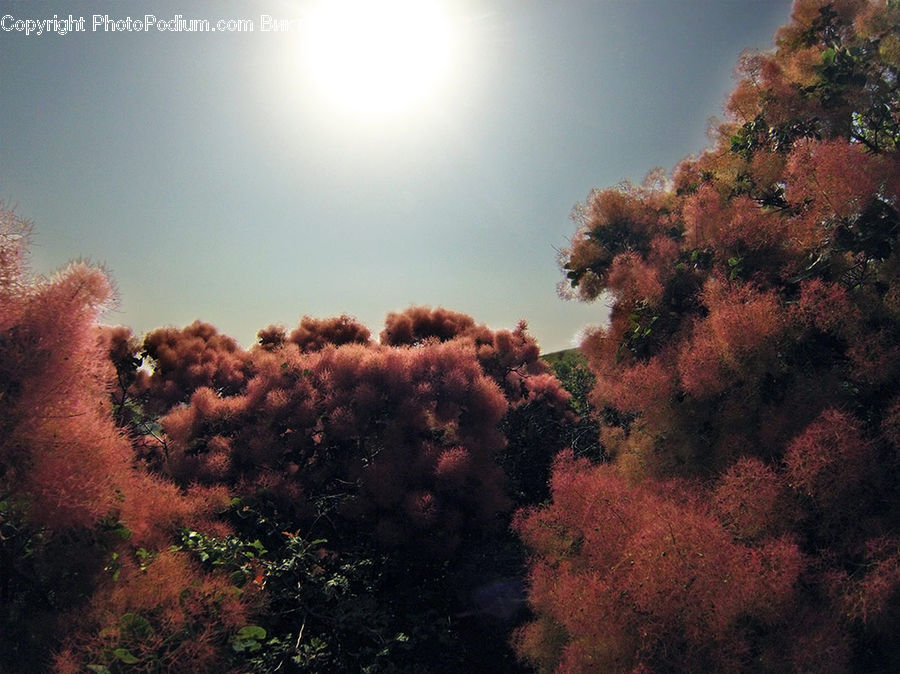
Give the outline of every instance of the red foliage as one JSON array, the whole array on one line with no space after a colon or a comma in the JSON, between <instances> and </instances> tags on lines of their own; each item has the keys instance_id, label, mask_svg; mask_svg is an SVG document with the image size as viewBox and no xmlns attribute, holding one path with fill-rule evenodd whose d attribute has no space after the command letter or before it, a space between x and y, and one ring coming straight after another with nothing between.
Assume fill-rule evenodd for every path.
<instances>
[{"instance_id":1,"label":"red foliage","mask_svg":"<svg viewBox=\"0 0 900 674\"><path fill-rule=\"evenodd\" d=\"M806 563L795 544L779 539L753 549L737 544L701 506L683 498L681 488L647 482L630 486L612 466L592 466L565 453L558 458L553 477L553 503L548 507L519 513L514 526L536 555L531 569L529 601L539 618L519 632L517 643L522 656L546 670L567 671L591 666L599 671L628 671L641 666L657 670L735 671L752 664L752 649L781 647L776 643L752 643L753 635L746 627L754 621L767 625L781 620L782 611L795 601L796 582Z\"/></svg>"},{"instance_id":2,"label":"red foliage","mask_svg":"<svg viewBox=\"0 0 900 674\"><path fill-rule=\"evenodd\" d=\"M847 352L851 367L851 375L853 379L863 384L875 387L884 386L890 386L900 378L900 330L900 326L893 329L870 330L864 339L855 340Z\"/></svg>"},{"instance_id":3,"label":"red foliage","mask_svg":"<svg viewBox=\"0 0 900 674\"><path fill-rule=\"evenodd\" d=\"M131 445L113 422L107 395L115 374L106 355L127 358L132 352L127 329L107 329L98 342L95 323L98 312L111 297L111 289L102 271L77 263L47 281L21 282L15 300L22 308L14 324L7 324L0 354L0 369L12 374L0 404L4 409L4 437L0 448L4 493L26 499L28 519L34 524L55 531L76 528L93 528L102 518L118 518L131 532L131 542L143 546L164 545L169 530L199 513L172 485L135 471L131 464Z\"/></svg>"},{"instance_id":4,"label":"red foliage","mask_svg":"<svg viewBox=\"0 0 900 674\"><path fill-rule=\"evenodd\" d=\"M402 312L390 312L386 318L384 330L380 333L380 340L382 344L394 346L407 345L419 345L428 340L446 341L470 332L476 327L474 321L470 316L439 307L433 310L427 307L413 306Z\"/></svg>"},{"instance_id":5,"label":"red foliage","mask_svg":"<svg viewBox=\"0 0 900 674\"><path fill-rule=\"evenodd\" d=\"M76 631L70 635L62 652L56 656L55 669L61 672L81 672L89 665L116 666L123 651L135 659L128 669L137 672L179 671L191 670L208 671L228 664L230 651L228 639L250 621L250 605L245 594L252 591L252 586L240 591L224 575L209 575L194 566L184 553L165 550L154 557L150 563L139 567L132 560L123 560L117 580L109 583L95 594L89 606L78 614Z\"/></svg>"},{"instance_id":6,"label":"red foliage","mask_svg":"<svg viewBox=\"0 0 900 674\"><path fill-rule=\"evenodd\" d=\"M342 315L338 317L323 319L317 319L307 316L303 317L297 329L291 332L287 340L297 345L301 352L317 351L329 344L336 346L353 343L368 344L370 340L370 330L348 315Z\"/></svg>"},{"instance_id":7,"label":"red foliage","mask_svg":"<svg viewBox=\"0 0 900 674\"><path fill-rule=\"evenodd\" d=\"M282 326L275 325L271 325L257 332L257 341L260 348L268 351L272 351L282 346L286 342L287 338L285 330Z\"/></svg>"},{"instance_id":8,"label":"red foliage","mask_svg":"<svg viewBox=\"0 0 900 674\"><path fill-rule=\"evenodd\" d=\"M670 353L663 353L645 362L639 362L622 370L619 375L604 379L602 388L598 388L598 393L605 402L614 402L618 409L625 411L640 412L645 418L654 416L654 413L663 411L676 391L677 374L674 370Z\"/></svg>"},{"instance_id":9,"label":"red foliage","mask_svg":"<svg viewBox=\"0 0 900 674\"><path fill-rule=\"evenodd\" d=\"M863 314L854 303L850 294L844 287L834 283L828 283L820 279L812 279L802 283L800 297L796 307L796 320L826 333L831 333L850 339L859 332Z\"/></svg>"},{"instance_id":10,"label":"red foliage","mask_svg":"<svg viewBox=\"0 0 900 674\"><path fill-rule=\"evenodd\" d=\"M724 526L736 539L749 542L768 537L781 535L786 529L786 522L790 521L790 507L785 480L770 467L757 458L744 457L721 476L712 494L714 511Z\"/></svg>"},{"instance_id":11,"label":"red foliage","mask_svg":"<svg viewBox=\"0 0 900 674\"><path fill-rule=\"evenodd\" d=\"M521 320L513 331L505 330L493 331L483 325L478 325L467 315L442 308L411 307L402 313L391 313L386 317L385 327L380 336L381 344L396 346L420 346L433 342L460 341L473 350L485 374L490 377L500 386L510 403L518 404L527 398L529 385L527 380L533 375L540 375L548 372L549 368L539 357L540 353L537 343L527 332L527 324Z\"/></svg>"},{"instance_id":12,"label":"red foliage","mask_svg":"<svg viewBox=\"0 0 900 674\"><path fill-rule=\"evenodd\" d=\"M153 366L152 374L146 382L145 394L151 406L158 411L163 411L188 400L193 392L202 387L210 387L227 395L237 393L242 390L250 374L250 356L230 337L219 334L214 326L198 321L182 329L164 328L150 332L144 338L143 349Z\"/></svg>"},{"instance_id":13,"label":"red foliage","mask_svg":"<svg viewBox=\"0 0 900 674\"><path fill-rule=\"evenodd\" d=\"M102 348L106 351L110 360L117 369L125 369L132 365L132 361L138 356L140 346L131 329L126 326L100 326L98 339Z\"/></svg>"},{"instance_id":14,"label":"red foliage","mask_svg":"<svg viewBox=\"0 0 900 674\"><path fill-rule=\"evenodd\" d=\"M843 139L827 140L806 140L798 142L788 160L786 176L786 196L792 204L802 205L811 219L823 224L838 220L846 220L862 212L891 180L896 180L897 165L881 155L871 154L862 144L849 142Z\"/></svg>"},{"instance_id":15,"label":"red foliage","mask_svg":"<svg viewBox=\"0 0 900 674\"><path fill-rule=\"evenodd\" d=\"M648 184L639 188L627 182L614 189L594 190L583 205L572 214L579 226L570 246L562 255L563 265L579 297L585 300L594 300L604 289L619 293L630 289L628 278L638 279L651 295L659 290L658 281L654 280L655 269L641 266L641 261L660 247L653 245L669 224L664 214L664 195L656 181L648 180Z\"/></svg>"},{"instance_id":16,"label":"red foliage","mask_svg":"<svg viewBox=\"0 0 900 674\"><path fill-rule=\"evenodd\" d=\"M875 465L875 453L871 442L864 437L859 422L850 415L833 409L825 411L799 436L790 443L785 454L786 474L793 487L812 498L819 505L832 509L845 509L850 506L863 488Z\"/></svg>"},{"instance_id":17,"label":"red foliage","mask_svg":"<svg viewBox=\"0 0 900 674\"><path fill-rule=\"evenodd\" d=\"M664 288L659 279L659 266L645 263L641 256L633 251L618 254L611 263L606 281L607 289L615 293L622 301L634 301L645 300L654 304L658 302L663 294Z\"/></svg>"},{"instance_id":18,"label":"red foliage","mask_svg":"<svg viewBox=\"0 0 900 674\"><path fill-rule=\"evenodd\" d=\"M684 201L682 214L684 218L686 243L693 248L700 249L709 248L715 251L721 261L726 262L730 257L751 251L776 249L782 245L787 222L776 214L761 210L756 202L745 196L726 200L713 186L705 184Z\"/></svg>"},{"instance_id":19,"label":"red foliage","mask_svg":"<svg viewBox=\"0 0 900 674\"><path fill-rule=\"evenodd\" d=\"M64 635L78 641L73 632L86 623L65 618L63 611L77 611L76 598L106 606L105 589L91 595L95 585L103 585L102 568L111 560L127 560L141 547L149 555L168 548L172 533L189 524L200 527L228 502L228 495L216 490L196 490L187 498L172 484L133 467L131 443L113 421L109 396L110 383L117 377L111 362L132 358L134 351L127 329L105 329L98 336L97 315L112 299L112 289L103 271L76 262L47 280L15 277L22 267L3 270L7 282L0 289L0 372L4 373L0 398L0 491L3 495L3 535L0 540L4 566L0 590L12 608L29 598L55 596L49 617L42 599L27 616L26 625L16 625L49 652ZM145 584L143 595L158 597L161 587L136 571L132 581ZM112 587L112 594L131 595L130 582ZM176 606L183 586L166 587ZM49 559L52 550L66 549L69 558ZM60 669L74 662L70 656L61 656ZM171 580L192 582L191 576ZM78 588L60 587L76 581ZM5 246L8 232L0 231ZM19 578L30 578L23 586Z\"/></svg>"},{"instance_id":20,"label":"red foliage","mask_svg":"<svg viewBox=\"0 0 900 674\"><path fill-rule=\"evenodd\" d=\"M464 529L489 529L499 522L496 517L506 506L503 477L493 458L504 442L496 427L508 406L498 387L484 374L469 343L457 340L445 343L430 343L418 349L400 349L377 345L347 344L302 354L292 341L273 351L254 351L252 365L255 372L241 395L222 396L207 387L196 390L187 406L176 408L162 419L170 448L169 472L185 486L195 481L228 485L245 494L266 489L302 518L310 512L308 500L326 495L340 499L346 519L385 533L384 542L423 541L444 553L451 552Z\"/></svg>"},{"instance_id":21,"label":"red foliage","mask_svg":"<svg viewBox=\"0 0 900 674\"><path fill-rule=\"evenodd\" d=\"M761 292L752 286L731 284L712 278L705 286L701 297L709 315L695 324L691 339L683 344L679 353L678 366L682 387L686 393L696 397L703 397L718 394L732 385L735 379L757 378L766 371L777 352L778 339L783 331L782 312L777 298L773 293Z\"/></svg>"},{"instance_id":22,"label":"red foliage","mask_svg":"<svg viewBox=\"0 0 900 674\"><path fill-rule=\"evenodd\" d=\"M97 347L93 325L97 314L111 298L112 291L103 272L78 262L46 281L15 280L3 302L3 339L0 343L0 370L5 374L1 402L4 434L0 444L0 472L4 493L27 497L29 518L36 524L58 530L76 526L90 526L117 508L117 490L131 479L127 444L110 420L105 386L110 376Z\"/></svg>"},{"instance_id":23,"label":"red foliage","mask_svg":"<svg viewBox=\"0 0 900 674\"><path fill-rule=\"evenodd\" d=\"M194 388L186 405L174 407L161 419L168 450L165 471L185 487L193 483L228 486L243 494L266 493L301 521L311 515L315 500L326 498L339 505L346 522L373 531L383 544L423 544L441 556L452 552L463 535L494 528L508 504L503 476L495 457L506 441L497 426L510 406L542 410L543 417L572 421L568 395L539 358L539 349L522 322L513 330L492 331L460 313L414 307L401 314L389 315L381 345L368 341L368 332L346 317L321 321L306 318L289 338L276 326L260 332L260 348L251 351L242 362L248 375L239 391L202 385ZM179 382L181 376L171 369L167 379Z\"/></svg>"},{"instance_id":24,"label":"red foliage","mask_svg":"<svg viewBox=\"0 0 900 674\"><path fill-rule=\"evenodd\" d=\"M898 620L897 529L900 350L900 241L900 140L896 86L898 8L894 4L862 0L796 0L791 23L779 31L773 52L744 54L727 110L730 117L713 130L713 147L677 166L672 182L594 191L575 212L578 230L561 260L569 289L591 301L606 290L613 300L607 326L589 332L581 347L597 380L592 399L604 416L600 437L614 465L601 470L564 462L555 469L552 505L520 516L519 529L534 553L530 599L537 620L519 632L517 650L543 671L892 671L900 667L900 653L885 631ZM660 480L690 476L691 500L671 495ZM728 595L712 580L733 567ZM777 589L767 600L759 578L767 575ZM696 572L694 552L703 554L703 573Z\"/></svg>"},{"instance_id":25,"label":"red foliage","mask_svg":"<svg viewBox=\"0 0 900 674\"><path fill-rule=\"evenodd\" d=\"M882 536L866 542L862 549L862 563L852 577L845 574L834 574L835 580L834 585L839 593L839 607L847 618L865 626L872 631L893 640L895 635L897 613L900 608L900 539Z\"/></svg>"}]
</instances>

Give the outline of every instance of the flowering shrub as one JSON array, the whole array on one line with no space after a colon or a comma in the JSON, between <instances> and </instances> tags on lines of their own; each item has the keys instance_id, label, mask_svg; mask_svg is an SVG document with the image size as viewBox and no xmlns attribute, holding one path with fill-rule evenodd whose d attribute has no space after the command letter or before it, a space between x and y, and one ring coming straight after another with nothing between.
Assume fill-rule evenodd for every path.
<instances>
[{"instance_id":1,"label":"flowering shrub","mask_svg":"<svg viewBox=\"0 0 900 674\"><path fill-rule=\"evenodd\" d=\"M880 671L900 667L900 652L883 631L898 615L896 565L898 461L897 430L900 319L897 288L900 183L896 87L898 6L882 2L796 0L791 23L779 30L773 52L746 54L713 147L677 166L671 184L654 176L644 185L594 191L576 212L579 226L561 262L571 291L588 301L606 293L613 301L608 325L587 335L581 347L596 378L592 402L604 412L600 437L613 463L597 468L563 457L554 469L550 504L518 514L517 528L533 552L529 600L536 618L517 634L518 654L541 671Z\"/></svg>"}]
</instances>

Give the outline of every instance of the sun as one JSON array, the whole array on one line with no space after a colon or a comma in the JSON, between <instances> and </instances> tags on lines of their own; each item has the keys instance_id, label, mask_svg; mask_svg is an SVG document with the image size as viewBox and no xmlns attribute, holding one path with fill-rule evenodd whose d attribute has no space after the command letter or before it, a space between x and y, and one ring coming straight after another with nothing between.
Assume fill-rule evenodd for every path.
<instances>
[{"instance_id":1,"label":"sun","mask_svg":"<svg viewBox=\"0 0 900 674\"><path fill-rule=\"evenodd\" d=\"M436 0L322 0L312 7L304 22L304 57L308 73L316 90L330 106L345 114L368 121L409 113L431 101L447 84L452 65L455 41L452 21L445 4Z\"/></svg>"}]
</instances>

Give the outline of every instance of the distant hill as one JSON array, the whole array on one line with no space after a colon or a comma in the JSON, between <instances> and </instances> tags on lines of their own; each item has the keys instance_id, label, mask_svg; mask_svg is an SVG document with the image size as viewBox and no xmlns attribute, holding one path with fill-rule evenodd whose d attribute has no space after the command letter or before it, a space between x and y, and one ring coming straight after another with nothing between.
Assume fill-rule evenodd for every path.
<instances>
[{"instance_id":1,"label":"distant hill","mask_svg":"<svg viewBox=\"0 0 900 674\"><path fill-rule=\"evenodd\" d=\"M541 355L540 357L549 364L556 370L562 364L572 367L577 365L586 366L588 362L577 347Z\"/></svg>"}]
</instances>

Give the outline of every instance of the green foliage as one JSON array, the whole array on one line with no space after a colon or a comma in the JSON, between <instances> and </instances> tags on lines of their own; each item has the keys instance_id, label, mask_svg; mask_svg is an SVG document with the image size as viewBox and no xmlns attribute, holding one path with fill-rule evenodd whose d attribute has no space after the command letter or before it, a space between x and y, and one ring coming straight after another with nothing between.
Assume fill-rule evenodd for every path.
<instances>
[{"instance_id":1,"label":"green foliage","mask_svg":"<svg viewBox=\"0 0 900 674\"><path fill-rule=\"evenodd\" d=\"M834 240L836 250L863 254L866 260L882 262L890 257L894 249L900 226L900 216L894 206L880 199L876 199L851 222L840 223L835 228Z\"/></svg>"},{"instance_id":2,"label":"green foliage","mask_svg":"<svg viewBox=\"0 0 900 674\"><path fill-rule=\"evenodd\" d=\"M243 627L231 638L230 642L233 650L237 653L247 652L254 653L262 648L262 642L266 639L267 633L265 629L257 625L249 625Z\"/></svg>"},{"instance_id":3,"label":"green foliage","mask_svg":"<svg viewBox=\"0 0 900 674\"><path fill-rule=\"evenodd\" d=\"M742 125L730 138L730 151L749 161L759 150L769 150L782 154L788 154L796 140L803 138L821 138L822 134L819 121L815 119L795 119L771 126L765 117L760 115Z\"/></svg>"},{"instance_id":4,"label":"green foliage","mask_svg":"<svg viewBox=\"0 0 900 674\"><path fill-rule=\"evenodd\" d=\"M586 359L577 348L573 348L549 354L541 355L542 359L552 366L555 374L565 389L572 396L571 405L574 412L580 416L591 413L592 409L588 397L595 383L595 378L589 367Z\"/></svg>"},{"instance_id":5,"label":"green foliage","mask_svg":"<svg viewBox=\"0 0 900 674\"><path fill-rule=\"evenodd\" d=\"M635 358L644 359L655 353L659 346L659 337L655 327L660 316L655 307L645 300L639 300L634 306L628 318L629 326L624 338L619 348L619 354L621 358L623 350L628 350Z\"/></svg>"},{"instance_id":6,"label":"green foliage","mask_svg":"<svg viewBox=\"0 0 900 674\"><path fill-rule=\"evenodd\" d=\"M454 571L451 563L382 553L362 538L344 530L331 545L322 538L289 530L290 524L274 503L258 500L236 500L228 514L238 532L221 538L189 530L183 531L178 549L188 552L208 569L219 569L246 591L260 591L266 602L253 623L240 628L228 638L234 667L244 672L300 671L316 672L333 671L390 672L415 671L467 671L485 660L481 648L487 632L494 643L490 656L509 671L514 662L505 642L508 628L502 623L481 624L477 615L469 615L460 601L461 588L475 588L488 574L517 575L522 563L521 550L510 533L467 550L467 558L479 560Z\"/></svg>"},{"instance_id":7,"label":"green foliage","mask_svg":"<svg viewBox=\"0 0 900 674\"><path fill-rule=\"evenodd\" d=\"M375 600L379 576L377 569L378 559L357 553L341 554L327 549L323 540L309 541L296 534L284 533L284 542L275 556L264 560L264 582L270 606L262 622L268 627L268 639L246 650L253 655L246 662L251 671L268 672L284 665L300 671L382 671L396 647L408 640L404 633L393 631L391 617Z\"/></svg>"},{"instance_id":8,"label":"green foliage","mask_svg":"<svg viewBox=\"0 0 900 674\"><path fill-rule=\"evenodd\" d=\"M519 507L543 501L548 495L548 482L552 460L561 449L571 448L579 455L601 461L603 453L597 441L598 429L593 408L587 397L595 381L582 356L575 349L541 356L554 368L558 381L570 396L564 403L565 409L561 410L559 405L552 405L542 398L528 399L510 408L499 427L508 441L500 456L500 462L510 482L513 497Z\"/></svg>"},{"instance_id":9,"label":"green foliage","mask_svg":"<svg viewBox=\"0 0 900 674\"><path fill-rule=\"evenodd\" d=\"M59 536L27 522L25 515L26 504L16 498L0 499L0 630L7 641L0 653L0 672L27 672L50 667L46 661L49 651L57 646L66 624L66 613L80 606L89 598L104 564L102 554L112 559L111 546L115 545L117 536L109 532L73 531L64 536Z\"/></svg>"},{"instance_id":10,"label":"green foliage","mask_svg":"<svg viewBox=\"0 0 900 674\"><path fill-rule=\"evenodd\" d=\"M597 379L588 366L587 360L579 349L571 349L542 356L553 368L564 389L571 395L570 407L576 418L568 423L563 430L563 446L571 449L575 456L587 458L596 462L606 460L606 455L598 439L599 431L598 412L589 399Z\"/></svg>"},{"instance_id":11,"label":"green foliage","mask_svg":"<svg viewBox=\"0 0 900 674\"><path fill-rule=\"evenodd\" d=\"M254 578L261 567L260 559L268 552L258 538L249 542L237 536L231 535L220 538L209 536L196 531L187 530L182 532L180 545L172 546L176 550L185 550L191 552L208 570L223 569L229 574L231 580L237 587L241 587Z\"/></svg>"}]
</instances>

